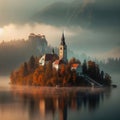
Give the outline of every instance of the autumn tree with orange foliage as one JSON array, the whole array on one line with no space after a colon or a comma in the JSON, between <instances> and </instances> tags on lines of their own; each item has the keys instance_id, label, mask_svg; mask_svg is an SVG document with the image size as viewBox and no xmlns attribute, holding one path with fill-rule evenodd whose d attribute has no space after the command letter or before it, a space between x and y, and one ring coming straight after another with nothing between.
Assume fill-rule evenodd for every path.
<instances>
[{"instance_id":1,"label":"autumn tree with orange foliage","mask_svg":"<svg viewBox=\"0 0 120 120\"><path fill-rule=\"evenodd\" d=\"M39 58L32 56L31 56L28 62L24 62L18 69L12 72L10 77L11 83L12 84L17 85L15 84L22 85L26 85L43 86L54 86L58 85L63 86L84 86L88 85L82 76L78 76L75 70L71 70L71 65L75 63L80 64L81 66L81 62L78 60L74 58L72 58L67 64L61 63L59 69L57 70L52 66L52 62L48 62L45 66L39 66ZM88 67L86 62L85 60L82 66L83 68L83 75L87 75L96 81L106 86L110 86L111 84L111 79L110 75L106 73L105 76L103 71L100 72L99 66L95 64L96 63L92 61L88 61Z\"/></svg>"}]
</instances>

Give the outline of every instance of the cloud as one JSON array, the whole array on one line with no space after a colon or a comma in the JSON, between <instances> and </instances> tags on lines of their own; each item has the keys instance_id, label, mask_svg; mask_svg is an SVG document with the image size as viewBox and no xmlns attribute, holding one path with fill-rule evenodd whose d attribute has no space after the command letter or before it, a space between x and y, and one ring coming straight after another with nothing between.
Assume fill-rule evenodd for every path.
<instances>
[{"instance_id":1,"label":"cloud","mask_svg":"<svg viewBox=\"0 0 120 120\"><path fill-rule=\"evenodd\" d=\"M105 53L104 56L108 57L107 56L109 57L110 56L114 58L119 58L120 56L120 46L118 47L116 47Z\"/></svg>"},{"instance_id":2,"label":"cloud","mask_svg":"<svg viewBox=\"0 0 120 120\"><path fill-rule=\"evenodd\" d=\"M87 53L90 56L94 56L92 57L98 56L99 58L99 55L105 53L103 52L107 52L112 49L119 45L120 45L120 40L119 42L120 35L118 36L119 35L108 33L110 34L106 34L102 32L101 33L99 32L94 32L90 30L82 29L79 28L75 29L71 28L76 34L75 36L71 36L66 38L66 42L68 42L68 47L73 50L77 53L79 54L83 53Z\"/></svg>"},{"instance_id":3,"label":"cloud","mask_svg":"<svg viewBox=\"0 0 120 120\"><path fill-rule=\"evenodd\" d=\"M80 1L81 2L77 1L73 1L75 2L57 2L47 7L38 13L33 17L33 21L34 20L38 22L45 22L46 24L50 24L58 26L64 26L68 25L69 26L80 25L84 24L84 21L86 21L86 24L89 19L89 11L88 13L86 12L85 14L83 13L82 12L85 7L86 5L87 7L87 2L80 3L82 2Z\"/></svg>"},{"instance_id":4,"label":"cloud","mask_svg":"<svg viewBox=\"0 0 120 120\"><path fill-rule=\"evenodd\" d=\"M94 57L101 59L114 58L120 58L120 46L116 46L118 47L115 47L111 49L108 51L102 53L96 54L94 54Z\"/></svg>"},{"instance_id":5,"label":"cloud","mask_svg":"<svg viewBox=\"0 0 120 120\"><path fill-rule=\"evenodd\" d=\"M90 29L105 30L113 31L116 30L116 31L120 30L120 9L120 5L118 0L110 0L109 2L106 0L103 1L105 2L98 0L83 0L82 2L77 0L78 1L68 2L57 2L47 7L41 11L36 14L33 18L36 22L43 22L47 24L50 24L58 26L78 26L78 25L84 28Z\"/></svg>"},{"instance_id":6,"label":"cloud","mask_svg":"<svg viewBox=\"0 0 120 120\"><path fill-rule=\"evenodd\" d=\"M65 27L74 26L79 26L83 28L95 30L107 31L108 30L113 32L114 31L119 31L120 29L120 5L120 1L118 0L70 0L66 0L66 2L58 0L52 0L48 2L48 0L33 0L35 1L23 0L19 1L13 0L9 0L5 1L0 1L0 26L2 27L9 24L22 24L20 25L27 24L33 25L36 23L40 23L47 24L55 26L67 26Z\"/></svg>"},{"instance_id":7,"label":"cloud","mask_svg":"<svg viewBox=\"0 0 120 120\"><path fill-rule=\"evenodd\" d=\"M6 1L0 0L0 28L4 30L2 32L0 35L0 40L6 40L22 38L27 38L28 34L31 32L38 33L42 34L41 33L45 34L48 41L50 45L58 46L61 35L61 33L64 29L66 33L66 41L68 45L69 48L75 50L75 52L81 53L84 52L94 56L97 54L109 51L113 48L114 48L118 45L120 45L120 33L119 35L120 29L120 14L119 16L120 10L120 0L65 0L36 0L32 1L28 0L8 0Z\"/></svg>"},{"instance_id":8,"label":"cloud","mask_svg":"<svg viewBox=\"0 0 120 120\"><path fill-rule=\"evenodd\" d=\"M19 24L21 25L28 24L28 23L32 25L33 23L34 25L35 21L31 21L31 16L35 15L34 14L42 9L44 9L42 8L48 5L53 3L52 2L55 0L52 0L48 2L48 0L0 0L0 27L7 26L5 25L12 24Z\"/></svg>"},{"instance_id":9,"label":"cloud","mask_svg":"<svg viewBox=\"0 0 120 120\"><path fill-rule=\"evenodd\" d=\"M21 39L25 38L23 39L28 39L28 36L30 33L43 34L45 35L47 40L50 45L54 46L58 46L59 42L60 42L61 36L63 29L62 27L57 27L49 25L43 24L34 24L34 26L30 26L29 24L26 24L23 26L12 24L8 24L10 25L5 26L1 29L0 38L0 43L3 40L7 41L12 40L17 40ZM76 33L71 30L66 28L65 36L68 37L70 37L75 36Z\"/></svg>"},{"instance_id":10,"label":"cloud","mask_svg":"<svg viewBox=\"0 0 120 120\"><path fill-rule=\"evenodd\" d=\"M89 56L93 56L93 57L98 55L99 58L100 53L104 53L105 51L107 52L116 46L120 45L120 40L119 42L120 35L118 36L115 34L106 34L98 32L93 32L90 30L82 29L82 27L71 27L67 28L63 27L56 27L51 25L41 24L36 24L33 26L29 26L31 25L27 24L23 26L12 24L5 26L2 28L2 32L0 36L0 39L1 41L4 40L22 39L22 38L27 39L28 35L32 32L38 34L43 34L45 35L47 40L50 45L58 47L61 38L61 34L64 28L65 32L65 34L66 42L68 46L68 48L74 51L79 54L83 53L87 53ZM110 53L109 55L111 55ZM103 55L102 57L104 57Z\"/></svg>"}]
</instances>

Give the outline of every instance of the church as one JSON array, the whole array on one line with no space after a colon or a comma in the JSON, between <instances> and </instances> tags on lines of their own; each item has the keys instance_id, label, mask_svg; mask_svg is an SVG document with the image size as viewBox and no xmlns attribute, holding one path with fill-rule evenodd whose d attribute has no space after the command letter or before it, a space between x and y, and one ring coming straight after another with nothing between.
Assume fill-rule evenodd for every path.
<instances>
[{"instance_id":1,"label":"church","mask_svg":"<svg viewBox=\"0 0 120 120\"><path fill-rule=\"evenodd\" d=\"M67 55L67 45L66 45L64 33L62 33L61 41L59 47L59 55L55 54L53 49L53 53L51 54L49 54L47 53L42 56L39 61L39 65L43 66L51 61L53 65L53 67L57 69L58 71L60 64L66 64L68 62Z\"/></svg>"}]
</instances>

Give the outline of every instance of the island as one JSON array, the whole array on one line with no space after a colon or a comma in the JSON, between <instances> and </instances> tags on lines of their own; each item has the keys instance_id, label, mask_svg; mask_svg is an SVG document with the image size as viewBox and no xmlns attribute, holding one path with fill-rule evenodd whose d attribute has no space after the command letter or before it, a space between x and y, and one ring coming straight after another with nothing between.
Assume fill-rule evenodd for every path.
<instances>
[{"instance_id":1,"label":"island","mask_svg":"<svg viewBox=\"0 0 120 120\"><path fill-rule=\"evenodd\" d=\"M87 86L102 87L111 86L111 76L107 73L106 73L102 70L100 70L99 65L94 62L94 61L91 60L87 61L85 59L83 63L81 63L81 61L75 58L74 57L69 60L68 61L67 54L67 46L65 41L64 32L62 35L60 44L58 50L59 48L59 55L57 55L53 49L51 53L47 53L45 54L41 57L40 58L38 57L31 56L28 62L24 62L17 70L12 71L11 75L10 76L10 83L13 85L22 85L41 86L59 86L63 87L78 86ZM34 37L36 36L32 36L30 37Z\"/></svg>"}]
</instances>

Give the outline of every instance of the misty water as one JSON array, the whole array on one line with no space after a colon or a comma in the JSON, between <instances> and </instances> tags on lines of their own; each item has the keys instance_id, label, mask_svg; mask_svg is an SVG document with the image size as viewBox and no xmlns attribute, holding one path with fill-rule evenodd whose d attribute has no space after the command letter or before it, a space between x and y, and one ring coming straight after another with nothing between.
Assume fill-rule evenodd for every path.
<instances>
[{"instance_id":1,"label":"misty water","mask_svg":"<svg viewBox=\"0 0 120 120\"><path fill-rule=\"evenodd\" d=\"M7 77L0 77L0 120L53 120L104 120L120 120L120 74L114 74L112 75L113 83L117 84L118 88L95 88L89 87L85 88L81 87L63 88L55 88L47 87L41 88L43 87L14 86L9 85L9 78Z\"/></svg>"}]
</instances>

